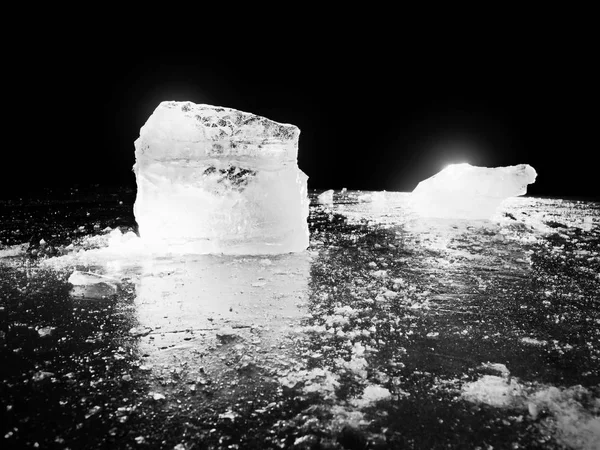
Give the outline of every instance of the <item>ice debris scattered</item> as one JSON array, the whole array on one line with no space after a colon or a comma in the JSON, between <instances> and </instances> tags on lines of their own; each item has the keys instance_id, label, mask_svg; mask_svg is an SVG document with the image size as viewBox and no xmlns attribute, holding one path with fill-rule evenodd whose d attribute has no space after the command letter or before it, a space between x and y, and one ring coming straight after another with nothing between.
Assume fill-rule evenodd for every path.
<instances>
[{"instance_id":1,"label":"ice debris scattered","mask_svg":"<svg viewBox=\"0 0 600 450\"><path fill-rule=\"evenodd\" d=\"M524 164L519 165L493 168L473 166L466 163L450 165L435 175L420 182L411 194L413 208L420 216L427 217L470 219L490 219L505 199L526 194L527 185L534 183L537 173L530 165Z\"/></svg>"},{"instance_id":2,"label":"ice debris scattered","mask_svg":"<svg viewBox=\"0 0 600 450\"><path fill-rule=\"evenodd\" d=\"M110 297L117 293L119 280L114 279L106 276L90 272L86 272L74 270L67 280L73 287L70 292L71 297L79 297L91 299L101 299Z\"/></svg>"},{"instance_id":3,"label":"ice debris scattered","mask_svg":"<svg viewBox=\"0 0 600 450\"><path fill-rule=\"evenodd\" d=\"M299 130L295 125L278 123L263 117L229 108L186 102L165 101L159 105L141 129L139 138L135 142L136 161L134 167L137 185L137 195L133 212L139 227L140 237L149 245L156 245L172 253L271 254L302 251L308 247L309 235L307 221L309 206L307 191L307 176L298 168L297 161Z\"/></svg>"}]
</instances>

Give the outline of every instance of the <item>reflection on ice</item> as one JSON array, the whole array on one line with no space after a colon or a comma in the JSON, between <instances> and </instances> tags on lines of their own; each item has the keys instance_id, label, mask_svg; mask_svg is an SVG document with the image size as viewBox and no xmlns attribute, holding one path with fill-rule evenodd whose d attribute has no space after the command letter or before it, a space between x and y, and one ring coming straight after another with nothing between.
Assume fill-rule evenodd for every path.
<instances>
[{"instance_id":1,"label":"reflection on ice","mask_svg":"<svg viewBox=\"0 0 600 450\"><path fill-rule=\"evenodd\" d=\"M207 255L168 257L154 257L150 254L132 251L127 257L124 249L136 241L132 238L119 239L118 229L110 239L112 246L80 252L46 261L46 265L50 265L56 269L63 267L89 267L103 275L75 270L69 279L74 285L73 295L90 299L106 297L116 292L117 280L130 280L135 288L134 312L138 325L130 331L132 335L140 337L139 348L147 367L158 367L176 355L180 358L196 358L210 347L233 342L243 347L246 358L263 359L272 356L270 351L276 348L281 357L280 344L296 329L298 320L303 316L303 306L306 300L311 255L306 252L294 254L244 257ZM213 361L208 367L219 369L212 354ZM115 290L100 289L106 285Z\"/></svg>"},{"instance_id":2,"label":"reflection on ice","mask_svg":"<svg viewBox=\"0 0 600 450\"><path fill-rule=\"evenodd\" d=\"M140 343L142 352L148 355L148 363L157 364L171 356L171 352L185 347L187 353L194 350L201 352L208 346L233 342L244 346L244 355L257 357L260 350L264 358L271 346L278 346L303 314L301 308L305 301L309 268L309 257L306 253L268 258L256 257L229 257L207 256L177 260L153 260L144 264L136 285L136 312L140 326L150 333Z\"/></svg>"},{"instance_id":3,"label":"reflection on ice","mask_svg":"<svg viewBox=\"0 0 600 450\"><path fill-rule=\"evenodd\" d=\"M139 349L144 358L143 366L158 368L175 358L194 359L208 355L203 363L196 362L195 368L205 367L206 371L223 370L221 358L233 343L236 352L258 364L267 357L282 363L284 351L279 348L297 327L306 299L311 255L307 252L293 254L250 256L214 255L156 255L153 249L148 249L136 235L130 232L124 234L116 229L105 235L88 238L88 243L71 253L43 261L42 266L72 272L68 280L73 286L71 296L92 299L106 298L117 293L124 281L133 287L135 299L132 307L137 324L129 333L139 339ZM223 345L223 353L218 349Z\"/></svg>"}]
</instances>

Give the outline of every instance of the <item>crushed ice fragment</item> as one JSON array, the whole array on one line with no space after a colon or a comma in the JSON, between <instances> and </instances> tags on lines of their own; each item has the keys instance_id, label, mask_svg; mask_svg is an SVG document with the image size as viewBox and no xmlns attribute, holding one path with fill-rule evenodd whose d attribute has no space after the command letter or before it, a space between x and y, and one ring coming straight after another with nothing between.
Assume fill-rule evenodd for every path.
<instances>
[{"instance_id":1,"label":"crushed ice fragment","mask_svg":"<svg viewBox=\"0 0 600 450\"><path fill-rule=\"evenodd\" d=\"M102 408L100 408L102 407L97 405L93 407L86 413L85 418L88 419L93 416L100 412Z\"/></svg>"},{"instance_id":2,"label":"crushed ice fragment","mask_svg":"<svg viewBox=\"0 0 600 450\"><path fill-rule=\"evenodd\" d=\"M37 330L40 337L46 337L51 336L55 329L55 327L42 327L44 328L40 328Z\"/></svg>"},{"instance_id":3,"label":"crushed ice fragment","mask_svg":"<svg viewBox=\"0 0 600 450\"><path fill-rule=\"evenodd\" d=\"M95 299L100 299L109 297L117 293L118 280L102 275L90 272L86 272L75 270L69 277L67 281L74 286L73 287L70 292L71 296Z\"/></svg>"},{"instance_id":4,"label":"crushed ice fragment","mask_svg":"<svg viewBox=\"0 0 600 450\"><path fill-rule=\"evenodd\" d=\"M43 371L39 371L33 374L33 381L34 381L38 382L50 377L54 376L54 373L50 372Z\"/></svg>"},{"instance_id":5,"label":"crushed ice fragment","mask_svg":"<svg viewBox=\"0 0 600 450\"><path fill-rule=\"evenodd\" d=\"M527 337L523 337L522 339L521 337L521 342L532 345L541 346L547 344L547 342L543 340L539 340L534 338Z\"/></svg>"},{"instance_id":6,"label":"crushed ice fragment","mask_svg":"<svg viewBox=\"0 0 600 450\"><path fill-rule=\"evenodd\" d=\"M353 404L358 407L364 407L369 405L375 402L387 399L391 397L390 391L386 388L376 385L372 384L365 387L362 394L361 398L353 400Z\"/></svg>"},{"instance_id":7,"label":"crushed ice fragment","mask_svg":"<svg viewBox=\"0 0 600 450\"><path fill-rule=\"evenodd\" d=\"M308 446L313 444L319 440L312 434L306 434L308 435L301 436L296 438L293 445L295 448L296 446L300 448L301 445ZM311 447L304 447L307 448L313 448Z\"/></svg>"},{"instance_id":8,"label":"crushed ice fragment","mask_svg":"<svg viewBox=\"0 0 600 450\"><path fill-rule=\"evenodd\" d=\"M385 270L376 270L378 271L374 271L370 274L374 277L379 278L383 278L387 277L387 271Z\"/></svg>"},{"instance_id":9,"label":"crushed ice fragment","mask_svg":"<svg viewBox=\"0 0 600 450\"><path fill-rule=\"evenodd\" d=\"M164 400L166 398L165 395L164 395L160 393L150 393L150 396L156 401L160 400Z\"/></svg>"},{"instance_id":10,"label":"crushed ice fragment","mask_svg":"<svg viewBox=\"0 0 600 450\"><path fill-rule=\"evenodd\" d=\"M494 406L508 406L514 403L516 397L520 392L520 387L515 380L510 379L493 375L483 375L479 380L464 385L462 391L462 397L469 401L488 404Z\"/></svg>"},{"instance_id":11,"label":"crushed ice fragment","mask_svg":"<svg viewBox=\"0 0 600 450\"><path fill-rule=\"evenodd\" d=\"M317 199L318 203L325 205L333 205L334 200L333 199L334 190L330 189L318 195Z\"/></svg>"},{"instance_id":12,"label":"crushed ice fragment","mask_svg":"<svg viewBox=\"0 0 600 450\"><path fill-rule=\"evenodd\" d=\"M218 415L219 419L227 419L233 421L238 417L238 414L234 412L231 410L227 410L227 411Z\"/></svg>"},{"instance_id":13,"label":"crushed ice fragment","mask_svg":"<svg viewBox=\"0 0 600 450\"><path fill-rule=\"evenodd\" d=\"M175 253L269 254L303 251L309 246L307 176L298 168L297 161L299 130L295 125L278 123L263 117L233 109L189 102L164 101L159 105L141 128L139 137L135 142L135 161L134 169L137 185L134 213L142 240L149 246Z\"/></svg>"},{"instance_id":14,"label":"crushed ice fragment","mask_svg":"<svg viewBox=\"0 0 600 450\"><path fill-rule=\"evenodd\" d=\"M486 362L481 365L480 368L486 370L497 373L498 374L506 377L510 375L510 372L506 366L506 365L499 363L494 363Z\"/></svg>"}]
</instances>

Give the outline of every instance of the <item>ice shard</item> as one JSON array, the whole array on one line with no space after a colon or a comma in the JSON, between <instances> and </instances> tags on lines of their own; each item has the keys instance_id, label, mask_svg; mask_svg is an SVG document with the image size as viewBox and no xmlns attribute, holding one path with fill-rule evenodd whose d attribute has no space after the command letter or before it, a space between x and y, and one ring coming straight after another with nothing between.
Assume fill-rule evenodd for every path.
<instances>
[{"instance_id":1,"label":"ice shard","mask_svg":"<svg viewBox=\"0 0 600 450\"><path fill-rule=\"evenodd\" d=\"M139 227L140 236L148 245L178 253L271 254L302 251L307 248L309 236L307 221L309 202L307 194L307 177L297 166L298 141L300 130L295 125L278 123L267 118L233 109L189 102L164 101L159 105L141 128L139 137L135 142L135 164L133 168L137 185L137 194L134 206L134 214Z\"/></svg>"},{"instance_id":2,"label":"ice shard","mask_svg":"<svg viewBox=\"0 0 600 450\"><path fill-rule=\"evenodd\" d=\"M333 205L334 201L333 198L334 192L333 188L329 190L325 191L318 195L317 200L318 203L326 205Z\"/></svg>"},{"instance_id":3,"label":"ice shard","mask_svg":"<svg viewBox=\"0 0 600 450\"><path fill-rule=\"evenodd\" d=\"M522 195L527 192L527 186L535 181L537 174L534 168L526 164L493 168L473 166L466 163L450 165L435 175L420 182L412 192L411 197L413 208L420 216L427 217L477 219L490 219L504 199L511 197Z\"/></svg>"}]
</instances>

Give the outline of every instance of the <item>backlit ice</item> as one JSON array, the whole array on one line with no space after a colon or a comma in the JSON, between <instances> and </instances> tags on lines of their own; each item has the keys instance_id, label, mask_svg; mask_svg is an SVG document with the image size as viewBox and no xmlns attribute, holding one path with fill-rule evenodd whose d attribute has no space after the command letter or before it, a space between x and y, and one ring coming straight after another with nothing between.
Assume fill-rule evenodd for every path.
<instances>
[{"instance_id":1,"label":"backlit ice","mask_svg":"<svg viewBox=\"0 0 600 450\"><path fill-rule=\"evenodd\" d=\"M278 123L263 117L233 109L189 102L166 101L159 105L141 129L139 138L135 142L136 161L134 168L137 185L137 194L134 211L141 238L150 246L176 253L269 254L301 251L307 248L309 239L307 220L309 203L307 195L307 177L297 166L298 139L300 131L295 125Z\"/></svg>"},{"instance_id":2,"label":"backlit ice","mask_svg":"<svg viewBox=\"0 0 600 450\"><path fill-rule=\"evenodd\" d=\"M450 165L435 175L419 183L411 195L414 208L419 215L427 217L477 219L488 219L492 217L504 199L525 194L527 190L527 185L534 183L537 173L530 165L524 164L512 166L490 168L473 166L466 163Z\"/></svg>"}]
</instances>

